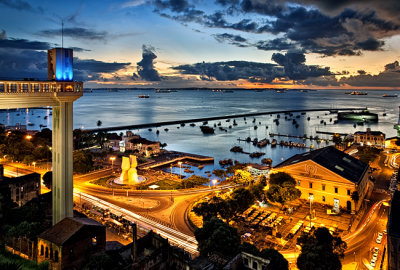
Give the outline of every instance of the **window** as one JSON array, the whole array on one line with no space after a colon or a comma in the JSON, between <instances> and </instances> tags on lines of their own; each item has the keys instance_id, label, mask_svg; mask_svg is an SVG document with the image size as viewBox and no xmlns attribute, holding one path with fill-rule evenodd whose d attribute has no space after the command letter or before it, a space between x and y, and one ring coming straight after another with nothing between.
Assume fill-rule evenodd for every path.
<instances>
[{"instance_id":1,"label":"window","mask_svg":"<svg viewBox=\"0 0 400 270\"><path fill-rule=\"evenodd\" d=\"M49 251L47 246L45 249L45 258L48 258L49 255Z\"/></svg>"},{"instance_id":2,"label":"window","mask_svg":"<svg viewBox=\"0 0 400 270\"><path fill-rule=\"evenodd\" d=\"M301 182L300 180L297 180L297 186L300 186Z\"/></svg>"},{"instance_id":3,"label":"window","mask_svg":"<svg viewBox=\"0 0 400 270\"><path fill-rule=\"evenodd\" d=\"M58 262L58 257L59 253L58 255L58 250L55 250L54 255L54 262Z\"/></svg>"},{"instance_id":4,"label":"window","mask_svg":"<svg viewBox=\"0 0 400 270\"><path fill-rule=\"evenodd\" d=\"M326 200L325 196L322 196L322 201L325 202Z\"/></svg>"},{"instance_id":5,"label":"window","mask_svg":"<svg viewBox=\"0 0 400 270\"><path fill-rule=\"evenodd\" d=\"M309 184L309 188L311 188L312 190L313 185L311 181Z\"/></svg>"},{"instance_id":6,"label":"window","mask_svg":"<svg viewBox=\"0 0 400 270\"><path fill-rule=\"evenodd\" d=\"M253 261L252 269L253 268L254 269L258 269L258 263L255 261Z\"/></svg>"},{"instance_id":7,"label":"window","mask_svg":"<svg viewBox=\"0 0 400 270\"><path fill-rule=\"evenodd\" d=\"M351 196L349 195L351 195L350 190L347 190L347 195Z\"/></svg>"},{"instance_id":8,"label":"window","mask_svg":"<svg viewBox=\"0 0 400 270\"><path fill-rule=\"evenodd\" d=\"M322 185L322 190L325 191L326 186L324 185Z\"/></svg>"},{"instance_id":9,"label":"window","mask_svg":"<svg viewBox=\"0 0 400 270\"><path fill-rule=\"evenodd\" d=\"M335 193L338 193L338 187L335 187Z\"/></svg>"},{"instance_id":10,"label":"window","mask_svg":"<svg viewBox=\"0 0 400 270\"><path fill-rule=\"evenodd\" d=\"M249 261L248 258L244 258L244 265L248 266L249 265Z\"/></svg>"},{"instance_id":11,"label":"window","mask_svg":"<svg viewBox=\"0 0 400 270\"><path fill-rule=\"evenodd\" d=\"M44 247L45 246L41 245L40 254L42 257L44 254Z\"/></svg>"}]
</instances>

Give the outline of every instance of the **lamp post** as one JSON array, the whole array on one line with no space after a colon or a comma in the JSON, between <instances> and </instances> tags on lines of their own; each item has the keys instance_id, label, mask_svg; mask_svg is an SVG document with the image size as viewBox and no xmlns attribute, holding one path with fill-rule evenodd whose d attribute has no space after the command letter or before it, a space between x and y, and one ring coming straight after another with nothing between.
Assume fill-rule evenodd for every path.
<instances>
[{"instance_id":1,"label":"lamp post","mask_svg":"<svg viewBox=\"0 0 400 270\"><path fill-rule=\"evenodd\" d=\"M180 180L181 178L181 171L182 165L181 167L182 163L183 162L178 162L180 169Z\"/></svg>"},{"instance_id":2,"label":"lamp post","mask_svg":"<svg viewBox=\"0 0 400 270\"><path fill-rule=\"evenodd\" d=\"M34 166L34 170L35 172L35 168L36 162L32 162L32 165Z\"/></svg>"},{"instance_id":3,"label":"lamp post","mask_svg":"<svg viewBox=\"0 0 400 270\"><path fill-rule=\"evenodd\" d=\"M215 186L218 181L217 179L214 179L212 180L214 189L215 189Z\"/></svg>"},{"instance_id":4,"label":"lamp post","mask_svg":"<svg viewBox=\"0 0 400 270\"><path fill-rule=\"evenodd\" d=\"M113 165L116 158L113 156L111 157L110 158L110 159L112 163L112 173L114 173L114 165Z\"/></svg>"}]
</instances>

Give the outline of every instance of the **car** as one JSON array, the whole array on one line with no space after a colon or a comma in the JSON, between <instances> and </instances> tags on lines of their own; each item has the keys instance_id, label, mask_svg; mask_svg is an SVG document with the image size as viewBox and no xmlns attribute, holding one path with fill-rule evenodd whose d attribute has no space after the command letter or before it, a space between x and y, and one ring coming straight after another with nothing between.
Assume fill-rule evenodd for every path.
<instances>
[{"instance_id":1,"label":"car","mask_svg":"<svg viewBox=\"0 0 400 270\"><path fill-rule=\"evenodd\" d=\"M381 244L382 240L383 239L379 237L376 239L376 243Z\"/></svg>"},{"instance_id":2,"label":"car","mask_svg":"<svg viewBox=\"0 0 400 270\"><path fill-rule=\"evenodd\" d=\"M373 267L377 266L376 265L376 261L377 260L373 259L370 261L370 265Z\"/></svg>"},{"instance_id":3,"label":"car","mask_svg":"<svg viewBox=\"0 0 400 270\"><path fill-rule=\"evenodd\" d=\"M378 253L379 252L379 248L378 247L374 247L373 252L374 253Z\"/></svg>"},{"instance_id":4,"label":"car","mask_svg":"<svg viewBox=\"0 0 400 270\"><path fill-rule=\"evenodd\" d=\"M383 233L378 233L378 237L381 238L383 237Z\"/></svg>"},{"instance_id":5,"label":"car","mask_svg":"<svg viewBox=\"0 0 400 270\"><path fill-rule=\"evenodd\" d=\"M372 259L377 260L378 254L379 253L375 253L372 255Z\"/></svg>"},{"instance_id":6,"label":"car","mask_svg":"<svg viewBox=\"0 0 400 270\"><path fill-rule=\"evenodd\" d=\"M383 234L387 234L387 230L385 230L384 229Z\"/></svg>"}]
</instances>

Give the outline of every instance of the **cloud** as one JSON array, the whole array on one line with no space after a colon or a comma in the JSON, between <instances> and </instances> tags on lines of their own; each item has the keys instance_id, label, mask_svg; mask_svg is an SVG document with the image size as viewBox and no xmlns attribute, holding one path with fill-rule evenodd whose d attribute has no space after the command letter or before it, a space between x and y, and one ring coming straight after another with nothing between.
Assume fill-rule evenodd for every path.
<instances>
[{"instance_id":1,"label":"cloud","mask_svg":"<svg viewBox=\"0 0 400 270\"><path fill-rule=\"evenodd\" d=\"M142 80L149 81L160 81L161 79L160 75L159 75L157 70L154 67L154 61L157 57L155 53L155 48L149 45L143 45L142 48L143 52L142 53L142 59L141 61L137 63L137 73L139 74L133 74L132 79L136 80L139 76Z\"/></svg>"},{"instance_id":2,"label":"cloud","mask_svg":"<svg viewBox=\"0 0 400 270\"><path fill-rule=\"evenodd\" d=\"M363 51L374 51L383 50L385 44L383 39L400 34L400 20L391 20L389 13L394 15L387 3L383 4L384 8L374 4L375 9L370 8L360 0L350 1L344 0L338 1L328 0L320 2L316 0L294 0L290 2L281 0L262 1L258 0L215 0L221 9L211 12L207 9L201 10L195 1L176 1L172 0L166 1L153 1L156 12L163 16L185 24L190 22L199 24L205 27L212 28L228 29L252 34L269 33L276 36L275 38L256 41L252 44L246 44L232 40L231 38L218 35L214 36L219 42L226 41L230 44L241 47L246 46L252 46L261 50L276 50L281 51L300 50L306 53L316 53L326 56L342 55L353 56L361 55ZM395 10L400 9L400 2L395 5L394 0L387 0L393 4ZM335 12L327 12L332 6ZM366 0L365 2L372 4L373 0ZM236 21L239 16L241 20Z\"/></svg>"},{"instance_id":3,"label":"cloud","mask_svg":"<svg viewBox=\"0 0 400 270\"><path fill-rule=\"evenodd\" d=\"M303 80L312 77L328 76L332 75L328 67L324 68L312 65L305 65L305 56L301 53L289 53L285 54L273 54L272 58L277 64L242 61L235 61L208 63L198 63L190 65L181 65L172 68L179 71L183 74L199 75L202 80L231 81L242 79L247 80L250 82L259 82L270 83L275 79L285 78L293 80Z\"/></svg>"},{"instance_id":4,"label":"cloud","mask_svg":"<svg viewBox=\"0 0 400 270\"><path fill-rule=\"evenodd\" d=\"M21 0L0 0L0 4L10 8L16 9L20 11L23 10L30 11L34 11L34 9L28 2Z\"/></svg>"},{"instance_id":5,"label":"cloud","mask_svg":"<svg viewBox=\"0 0 400 270\"><path fill-rule=\"evenodd\" d=\"M53 47L54 47L55 44L47 43L49 42L36 41L32 41L24 39L8 38L0 38L0 48L11 48L16 49L37 50L47 50ZM3 29L4 33L4 37L5 36L5 32Z\"/></svg>"},{"instance_id":6,"label":"cloud","mask_svg":"<svg viewBox=\"0 0 400 270\"><path fill-rule=\"evenodd\" d=\"M386 65L384 71L383 71L376 75L367 74L361 71L357 72L360 74L347 77L342 77L339 81L340 83L360 87L393 87L398 88L400 84L400 69L399 62L395 61Z\"/></svg>"},{"instance_id":7,"label":"cloud","mask_svg":"<svg viewBox=\"0 0 400 270\"><path fill-rule=\"evenodd\" d=\"M121 8L129 8L139 6L146 3L146 0L129 0L131 1L127 1L122 4L121 3Z\"/></svg>"},{"instance_id":8,"label":"cloud","mask_svg":"<svg viewBox=\"0 0 400 270\"><path fill-rule=\"evenodd\" d=\"M221 43L226 42L227 42L230 44L240 47L248 47L247 39L244 38L239 35L234 35L226 33L222 33L224 34L217 34L213 35L216 40Z\"/></svg>"},{"instance_id":9,"label":"cloud","mask_svg":"<svg viewBox=\"0 0 400 270\"><path fill-rule=\"evenodd\" d=\"M6 32L3 28L2 31L0 33L0 40L5 39L6 39Z\"/></svg>"},{"instance_id":10,"label":"cloud","mask_svg":"<svg viewBox=\"0 0 400 270\"><path fill-rule=\"evenodd\" d=\"M69 37L74 39L85 40L105 40L108 34L106 31L99 31L91 29L89 29L81 27L72 27L68 28L64 28L63 31L64 36ZM56 29L44 30L39 32L38 35L46 37L61 37L62 29L60 28L61 29Z\"/></svg>"}]
</instances>

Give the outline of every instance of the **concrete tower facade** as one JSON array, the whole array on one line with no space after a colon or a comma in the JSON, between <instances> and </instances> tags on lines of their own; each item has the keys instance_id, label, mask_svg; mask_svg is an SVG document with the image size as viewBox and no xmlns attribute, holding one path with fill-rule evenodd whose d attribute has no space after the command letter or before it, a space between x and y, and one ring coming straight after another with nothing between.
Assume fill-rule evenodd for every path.
<instances>
[{"instance_id":1,"label":"concrete tower facade","mask_svg":"<svg viewBox=\"0 0 400 270\"><path fill-rule=\"evenodd\" d=\"M56 224L64 218L73 216L73 120L73 102L83 95L83 82L74 82L72 76L72 70L67 69L61 69L61 71L66 70L65 77L63 72L59 80L56 76L47 81L0 81L0 109L27 108L52 106L53 110L52 120L53 124L52 133L53 190L53 198L52 202L53 210L53 224ZM53 61L52 65L48 65L49 68L55 66L63 66L64 64L56 61L64 61L65 58L61 57L53 59L51 54L55 55L54 51L50 50L48 58ZM64 50L69 49L57 49L56 53L65 54ZM68 61L72 61L72 52L70 50L66 53L71 56ZM57 68L47 72L57 74ZM65 65L72 68L72 62Z\"/></svg>"}]
</instances>

